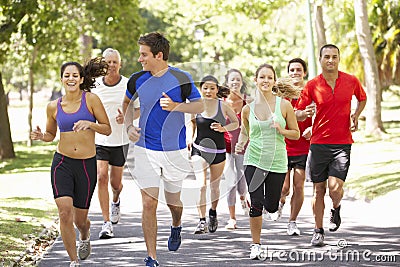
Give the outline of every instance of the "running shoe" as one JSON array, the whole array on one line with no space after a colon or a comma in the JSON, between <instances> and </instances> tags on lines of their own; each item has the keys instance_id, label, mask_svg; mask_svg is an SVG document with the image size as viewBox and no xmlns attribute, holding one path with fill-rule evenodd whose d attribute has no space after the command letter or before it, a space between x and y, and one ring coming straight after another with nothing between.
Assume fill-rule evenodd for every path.
<instances>
[{"instance_id":1,"label":"running shoe","mask_svg":"<svg viewBox=\"0 0 400 267\"><path fill-rule=\"evenodd\" d=\"M319 247L324 246L324 231L321 227L320 229L314 229L313 238L312 236L311 244L312 246L316 246Z\"/></svg>"},{"instance_id":2,"label":"running shoe","mask_svg":"<svg viewBox=\"0 0 400 267\"><path fill-rule=\"evenodd\" d=\"M168 239L168 247L169 251L177 251L179 248L181 244L181 234L182 226L176 227L172 227L171 225L171 233L169 238Z\"/></svg>"},{"instance_id":3,"label":"running shoe","mask_svg":"<svg viewBox=\"0 0 400 267\"><path fill-rule=\"evenodd\" d=\"M158 261L149 256L145 258L144 261L147 264L144 266L155 267L159 266L159 265Z\"/></svg>"},{"instance_id":4,"label":"running shoe","mask_svg":"<svg viewBox=\"0 0 400 267\"><path fill-rule=\"evenodd\" d=\"M71 260L70 267L81 266L79 262L80 261L72 261Z\"/></svg>"},{"instance_id":5,"label":"running shoe","mask_svg":"<svg viewBox=\"0 0 400 267\"><path fill-rule=\"evenodd\" d=\"M331 209L330 218L330 225L329 230L332 231L337 231L341 224L340 210L341 206L339 204L339 207L335 209Z\"/></svg>"},{"instance_id":6,"label":"running shoe","mask_svg":"<svg viewBox=\"0 0 400 267\"><path fill-rule=\"evenodd\" d=\"M89 237L85 240L79 240L78 247L78 255L79 259L84 260L90 257L91 252L90 235L89 233Z\"/></svg>"},{"instance_id":7,"label":"running shoe","mask_svg":"<svg viewBox=\"0 0 400 267\"><path fill-rule=\"evenodd\" d=\"M260 257L262 252L261 245L259 244L251 244L250 249L250 254L249 258L252 260L258 260Z\"/></svg>"},{"instance_id":8,"label":"running shoe","mask_svg":"<svg viewBox=\"0 0 400 267\"><path fill-rule=\"evenodd\" d=\"M113 227L110 221L106 221L108 222L104 222L102 226L102 229L99 234L99 238L102 239L108 239L114 237L113 231Z\"/></svg>"},{"instance_id":9,"label":"running shoe","mask_svg":"<svg viewBox=\"0 0 400 267\"><path fill-rule=\"evenodd\" d=\"M300 235L300 231L297 226L296 221L291 221L288 223L287 230L287 234L291 236L293 236Z\"/></svg>"},{"instance_id":10,"label":"running shoe","mask_svg":"<svg viewBox=\"0 0 400 267\"><path fill-rule=\"evenodd\" d=\"M272 221L271 213L270 213L266 210L264 208L263 213L263 219L266 221Z\"/></svg>"},{"instance_id":11,"label":"running shoe","mask_svg":"<svg viewBox=\"0 0 400 267\"><path fill-rule=\"evenodd\" d=\"M119 221L121 216L120 211L120 198L117 203L112 202L111 205L111 217L110 217L112 225L113 224L117 224Z\"/></svg>"},{"instance_id":12,"label":"running shoe","mask_svg":"<svg viewBox=\"0 0 400 267\"><path fill-rule=\"evenodd\" d=\"M285 203L279 202L278 210L277 212L277 216L275 220L275 221L279 220L282 216L283 206L284 208Z\"/></svg>"},{"instance_id":13,"label":"running shoe","mask_svg":"<svg viewBox=\"0 0 400 267\"><path fill-rule=\"evenodd\" d=\"M209 232L212 233L216 231L218 227L218 222L216 214L215 216L209 215L209 225L208 223Z\"/></svg>"},{"instance_id":14,"label":"running shoe","mask_svg":"<svg viewBox=\"0 0 400 267\"><path fill-rule=\"evenodd\" d=\"M234 219L229 219L227 225L224 227L229 230L233 230L237 229L236 220Z\"/></svg>"},{"instance_id":15,"label":"running shoe","mask_svg":"<svg viewBox=\"0 0 400 267\"><path fill-rule=\"evenodd\" d=\"M208 233L208 224L204 221L200 220L195 230L194 234L203 234Z\"/></svg>"},{"instance_id":16,"label":"running shoe","mask_svg":"<svg viewBox=\"0 0 400 267\"><path fill-rule=\"evenodd\" d=\"M243 212L245 216L249 216L250 208L250 204L249 202L246 198L244 199L239 200L241 201L241 205L243 210Z\"/></svg>"}]
</instances>

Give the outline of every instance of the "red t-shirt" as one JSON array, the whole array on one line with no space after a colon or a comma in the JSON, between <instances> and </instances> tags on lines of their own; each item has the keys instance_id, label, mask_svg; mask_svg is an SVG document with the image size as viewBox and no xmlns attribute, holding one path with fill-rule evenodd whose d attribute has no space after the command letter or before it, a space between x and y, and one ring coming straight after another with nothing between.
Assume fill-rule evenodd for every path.
<instances>
[{"instance_id":1,"label":"red t-shirt","mask_svg":"<svg viewBox=\"0 0 400 267\"><path fill-rule=\"evenodd\" d=\"M300 138L297 140L292 140L285 138L287 153L288 156L292 156L307 155L309 150L310 144L310 140L305 139L302 135L305 129L311 126L312 126L312 118L307 118L306 120L302 121L298 121L298 124L300 132ZM293 99L288 101L292 102L291 103L293 107L295 107L298 100L299 99Z\"/></svg>"},{"instance_id":2,"label":"red t-shirt","mask_svg":"<svg viewBox=\"0 0 400 267\"><path fill-rule=\"evenodd\" d=\"M355 76L339 71L334 91L328 84L322 74L319 75L306 84L296 105L296 109L302 110L313 101L316 105L316 114L312 130L311 144L349 144L353 143L350 127L351 99L354 94L358 101L366 101L366 94L360 82Z\"/></svg>"}]
</instances>

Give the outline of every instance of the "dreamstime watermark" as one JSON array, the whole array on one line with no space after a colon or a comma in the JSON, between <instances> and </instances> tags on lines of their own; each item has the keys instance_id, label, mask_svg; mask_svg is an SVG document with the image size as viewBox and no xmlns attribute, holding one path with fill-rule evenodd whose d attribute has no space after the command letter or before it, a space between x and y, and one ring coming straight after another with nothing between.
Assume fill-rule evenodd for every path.
<instances>
[{"instance_id":1,"label":"dreamstime watermark","mask_svg":"<svg viewBox=\"0 0 400 267\"><path fill-rule=\"evenodd\" d=\"M299 250L301 249L281 250L271 249L267 247L262 249L259 259L265 261L297 262L316 262L329 261L338 262L336 261L345 262L364 262L393 263L397 262L397 255L393 254L375 254L369 249L362 250L352 249L346 249L348 246L346 239L340 239L337 243L337 247L318 251L309 249Z\"/></svg>"}]
</instances>

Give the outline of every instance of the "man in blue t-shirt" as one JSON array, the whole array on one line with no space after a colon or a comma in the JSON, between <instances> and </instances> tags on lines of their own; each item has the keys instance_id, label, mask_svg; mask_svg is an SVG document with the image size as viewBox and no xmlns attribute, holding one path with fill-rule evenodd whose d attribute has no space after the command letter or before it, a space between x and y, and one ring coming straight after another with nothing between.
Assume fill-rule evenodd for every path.
<instances>
[{"instance_id":1,"label":"man in blue t-shirt","mask_svg":"<svg viewBox=\"0 0 400 267\"><path fill-rule=\"evenodd\" d=\"M187 158L185 122L184 113L196 114L202 112L204 108L201 96L190 75L182 70L169 66L167 62L169 54L169 41L162 35L158 33L151 33L140 37L138 42L140 55L138 61L142 64L143 70L133 74L129 79L123 103L123 111L125 115L125 125L130 140L135 143L135 165L134 174L141 190L143 207L142 214L142 226L148 254L145 260L147 266L158 266L156 253L157 227L157 221L156 212L157 208L160 182L163 181L166 202L171 212L172 218L171 234L168 240L168 249L175 252L181 244L181 219L183 207L180 198L181 189L183 180L190 171L190 165ZM133 125L134 111L133 103L138 97L140 104L139 128Z\"/></svg>"}]
</instances>

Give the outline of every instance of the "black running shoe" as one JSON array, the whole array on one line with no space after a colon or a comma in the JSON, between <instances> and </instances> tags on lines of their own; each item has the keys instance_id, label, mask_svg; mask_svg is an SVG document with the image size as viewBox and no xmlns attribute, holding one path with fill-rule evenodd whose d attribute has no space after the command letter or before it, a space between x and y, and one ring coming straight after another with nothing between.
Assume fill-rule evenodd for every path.
<instances>
[{"instance_id":1,"label":"black running shoe","mask_svg":"<svg viewBox=\"0 0 400 267\"><path fill-rule=\"evenodd\" d=\"M331 209L330 222L329 230L331 231L335 231L339 228L341 223L340 210L341 206L339 206L339 207L335 209Z\"/></svg>"},{"instance_id":2,"label":"black running shoe","mask_svg":"<svg viewBox=\"0 0 400 267\"><path fill-rule=\"evenodd\" d=\"M212 233L216 231L218 227L218 223L217 216L211 216L210 214L209 218L208 231Z\"/></svg>"}]
</instances>

